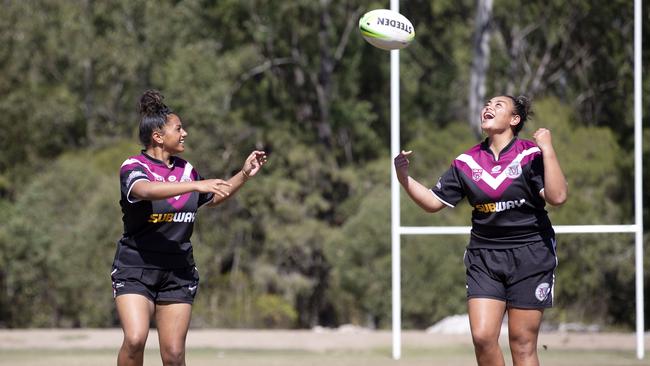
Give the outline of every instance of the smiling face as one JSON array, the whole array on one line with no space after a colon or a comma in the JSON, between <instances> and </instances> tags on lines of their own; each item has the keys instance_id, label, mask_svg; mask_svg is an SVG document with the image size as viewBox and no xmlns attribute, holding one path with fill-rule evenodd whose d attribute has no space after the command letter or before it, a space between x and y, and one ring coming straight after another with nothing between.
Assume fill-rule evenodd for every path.
<instances>
[{"instance_id":1,"label":"smiling face","mask_svg":"<svg viewBox=\"0 0 650 366\"><path fill-rule=\"evenodd\" d=\"M481 129L489 135L498 134L513 130L513 129L520 121L520 115L515 114L514 103L511 98L504 96L499 96L493 98L486 103L481 112Z\"/></svg>"},{"instance_id":2,"label":"smiling face","mask_svg":"<svg viewBox=\"0 0 650 366\"><path fill-rule=\"evenodd\" d=\"M176 114L169 114L167 117L167 121L160 135L164 149L173 155L185 151L184 140L188 133L183 129L181 120Z\"/></svg>"}]
</instances>

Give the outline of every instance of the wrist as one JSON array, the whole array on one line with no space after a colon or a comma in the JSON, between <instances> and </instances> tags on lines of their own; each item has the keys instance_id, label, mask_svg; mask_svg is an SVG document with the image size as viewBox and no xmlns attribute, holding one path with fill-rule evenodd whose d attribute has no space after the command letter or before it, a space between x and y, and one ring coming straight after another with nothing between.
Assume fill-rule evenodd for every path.
<instances>
[{"instance_id":1,"label":"wrist","mask_svg":"<svg viewBox=\"0 0 650 366\"><path fill-rule=\"evenodd\" d=\"M243 169L242 168L241 172L244 179L244 180L248 180L250 176L250 174L245 171L247 170Z\"/></svg>"},{"instance_id":2,"label":"wrist","mask_svg":"<svg viewBox=\"0 0 650 366\"><path fill-rule=\"evenodd\" d=\"M193 191L195 191L200 192L202 187L201 186L201 181L191 181L187 183L190 183Z\"/></svg>"},{"instance_id":3,"label":"wrist","mask_svg":"<svg viewBox=\"0 0 650 366\"><path fill-rule=\"evenodd\" d=\"M541 146L540 149L544 157L549 157L556 154L552 146L545 146L542 148Z\"/></svg>"}]
</instances>

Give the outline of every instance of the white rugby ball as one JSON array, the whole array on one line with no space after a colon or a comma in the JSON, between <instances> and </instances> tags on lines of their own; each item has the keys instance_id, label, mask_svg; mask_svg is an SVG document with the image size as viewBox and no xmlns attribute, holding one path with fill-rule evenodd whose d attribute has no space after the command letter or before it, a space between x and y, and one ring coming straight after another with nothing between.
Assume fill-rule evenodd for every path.
<instances>
[{"instance_id":1,"label":"white rugby ball","mask_svg":"<svg viewBox=\"0 0 650 366\"><path fill-rule=\"evenodd\" d=\"M415 36L415 31L413 25L406 17L399 13L388 9L376 9L368 12L361 17L359 21L359 29L364 39L374 46L386 50L391 50L400 49L408 46Z\"/></svg>"}]
</instances>

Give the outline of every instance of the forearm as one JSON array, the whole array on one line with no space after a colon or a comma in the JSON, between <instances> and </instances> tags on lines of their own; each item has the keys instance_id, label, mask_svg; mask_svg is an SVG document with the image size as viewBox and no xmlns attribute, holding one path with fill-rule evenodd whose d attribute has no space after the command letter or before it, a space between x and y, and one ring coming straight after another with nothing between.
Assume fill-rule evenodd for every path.
<instances>
[{"instance_id":1,"label":"forearm","mask_svg":"<svg viewBox=\"0 0 650 366\"><path fill-rule=\"evenodd\" d=\"M207 206L216 206L235 194L245 183L249 178L249 177L245 175L243 170L240 170L239 172L226 181L231 185L224 188L223 187L223 191L227 192L227 195L225 196L214 195L213 199Z\"/></svg>"},{"instance_id":2,"label":"forearm","mask_svg":"<svg viewBox=\"0 0 650 366\"><path fill-rule=\"evenodd\" d=\"M131 194L134 197L141 200L158 200L165 199L191 192L196 190L196 186L195 182L154 182L143 180L141 180L134 183Z\"/></svg>"},{"instance_id":3,"label":"forearm","mask_svg":"<svg viewBox=\"0 0 650 366\"><path fill-rule=\"evenodd\" d=\"M554 151L551 150L543 152L544 172L544 197L547 202L553 205L561 205L566 201L568 194L568 185L565 177L563 173L556 155Z\"/></svg>"},{"instance_id":4,"label":"forearm","mask_svg":"<svg viewBox=\"0 0 650 366\"><path fill-rule=\"evenodd\" d=\"M399 179L400 183L413 201L424 210L431 213L439 211L445 207L445 205L433 195L429 188L428 188L409 176Z\"/></svg>"}]
</instances>

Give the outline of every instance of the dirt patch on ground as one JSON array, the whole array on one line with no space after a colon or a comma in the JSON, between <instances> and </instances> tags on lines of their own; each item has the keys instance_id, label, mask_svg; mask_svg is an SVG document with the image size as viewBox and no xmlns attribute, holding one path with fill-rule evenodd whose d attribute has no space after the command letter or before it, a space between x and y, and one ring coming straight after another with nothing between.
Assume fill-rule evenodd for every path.
<instances>
[{"instance_id":1,"label":"dirt patch on ground","mask_svg":"<svg viewBox=\"0 0 650 366\"><path fill-rule=\"evenodd\" d=\"M235 330L213 329L191 329L188 335L187 348L286 350L303 350L321 352L332 350L345 350L387 348L392 347L392 333L388 331L375 331L359 329L347 331L322 329L316 330ZM118 329L27 329L25 330L0 330L0 349L118 349L122 341L122 331ZM550 332L540 334L539 346L551 349L584 350L636 350L636 335L632 333L588 333ZM435 348L472 345L470 334L432 334L421 331L405 331L401 333L402 348ZM152 328L147 343L147 348L158 348L157 332ZM645 333L645 350L650 349L650 336ZM507 345L507 339L503 336L500 342Z\"/></svg>"}]
</instances>

